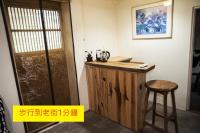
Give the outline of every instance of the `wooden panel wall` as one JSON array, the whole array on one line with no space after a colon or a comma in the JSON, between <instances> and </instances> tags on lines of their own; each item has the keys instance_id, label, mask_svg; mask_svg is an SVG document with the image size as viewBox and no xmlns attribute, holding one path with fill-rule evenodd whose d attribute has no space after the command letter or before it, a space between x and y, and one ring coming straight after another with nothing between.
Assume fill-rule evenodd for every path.
<instances>
[{"instance_id":1,"label":"wooden panel wall","mask_svg":"<svg viewBox=\"0 0 200 133\"><path fill-rule=\"evenodd\" d=\"M86 65L86 68L88 87L90 110L94 111L110 119L119 123L124 126L132 129L136 131L140 130L142 127L144 116L144 103L143 105L145 94L145 90L144 85L146 77L145 74L141 73L130 72L121 70L116 70L91 66Z\"/></svg>"}]
</instances>

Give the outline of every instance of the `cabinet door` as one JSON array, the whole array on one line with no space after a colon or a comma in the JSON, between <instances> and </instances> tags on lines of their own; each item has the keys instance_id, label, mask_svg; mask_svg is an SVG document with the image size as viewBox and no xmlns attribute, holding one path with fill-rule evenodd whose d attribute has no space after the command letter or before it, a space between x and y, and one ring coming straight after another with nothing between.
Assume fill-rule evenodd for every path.
<instances>
[{"instance_id":1,"label":"cabinet door","mask_svg":"<svg viewBox=\"0 0 200 133\"><path fill-rule=\"evenodd\" d=\"M116 86L116 75L117 71L112 69L104 68L100 68L100 87L98 91L97 89L98 99L98 109L100 114L111 119L111 120L118 121L117 117L118 115L118 113L117 94L115 90Z\"/></svg>"},{"instance_id":2,"label":"cabinet door","mask_svg":"<svg viewBox=\"0 0 200 133\"><path fill-rule=\"evenodd\" d=\"M100 83L101 87L99 89L97 93L98 97L98 102L99 110L100 114L109 118L114 121L118 122L124 126L125 126L132 129L136 129L137 125L137 96L137 92L136 90L138 89L137 82L138 82L137 78L137 73L135 73L119 70L110 69L104 68L100 68L100 79L101 79Z\"/></svg>"},{"instance_id":3,"label":"cabinet door","mask_svg":"<svg viewBox=\"0 0 200 133\"><path fill-rule=\"evenodd\" d=\"M98 100L97 107L98 105L98 110L99 114L100 114L106 117L108 116L108 104L107 106L108 98L108 94L107 90L108 84L107 77L108 69L104 68L100 68L100 87L98 88L96 88Z\"/></svg>"},{"instance_id":4,"label":"cabinet door","mask_svg":"<svg viewBox=\"0 0 200 133\"><path fill-rule=\"evenodd\" d=\"M137 84L138 82L137 86L138 90L137 88L137 93L136 93L138 97L137 100L137 113L138 111L137 120L137 130L139 130L143 128L143 124L145 113L145 103L144 105L145 101L146 90L145 86L146 78L146 74L142 73L138 73L137 75L138 79L137 77Z\"/></svg>"},{"instance_id":5,"label":"cabinet door","mask_svg":"<svg viewBox=\"0 0 200 133\"><path fill-rule=\"evenodd\" d=\"M117 76L118 71L116 70L108 69L107 72L107 92L108 96L107 100L108 116L109 118L114 121L119 122L119 104L118 104L120 100L118 83Z\"/></svg>"},{"instance_id":6,"label":"cabinet door","mask_svg":"<svg viewBox=\"0 0 200 133\"><path fill-rule=\"evenodd\" d=\"M100 68L95 67L91 66L86 66L86 74L87 78L88 92L89 102L89 106L90 110L94 111L98 113L99 112L98 109L98 98L99 100L97 90L100 90Z\"/></svg>"},{"instance_id":7,"label":"cabinet door","mask_svg":"<svg viewBox=\"0 0 200 133\"><path fill-rule=\"evenodd\" d=\"M136 113L134 111L136 108L136 103L137 101L134 96L135 96L135 91L137 88L137 73L135 73L124 71L118 71L118 78L119 94L120 98L118 107L119 105L120 124L121 124L129 128L130 128L134 129L136 125Z\"/></svg>"}]
</instances>

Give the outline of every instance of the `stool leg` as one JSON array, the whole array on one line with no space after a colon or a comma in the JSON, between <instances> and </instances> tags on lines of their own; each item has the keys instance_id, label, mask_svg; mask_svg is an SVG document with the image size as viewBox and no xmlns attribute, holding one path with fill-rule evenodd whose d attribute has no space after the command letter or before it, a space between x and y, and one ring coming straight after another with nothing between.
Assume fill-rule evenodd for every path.
<instances>
[{"instance_id":1,"label":"stool leg","mask_svg":"<svg viewBox=\"0 0 200 133\"><path fill-rule=\"evenodd\" d=\"M156 107L157 99L157 92L154 92L154 97L153 104L153 108L152 121L152 125L155 125L155 118L156 114L155 116L156 111Z\"/></svg>"},{"instance_id":2,"label":"stool leg","mask_svg":"<svg viewBox=\"0 0 200 133\"><path fill-rule=\"evenodd\" d=\"M176 133L180 132L178 130L178 126L177 115L176 108L175 95L173 90L171 93L172 99L173 113L175 125L175 129Z\"/></svg>"},{"instance_id":3,"label":"stool leg","mask_svg":"<svg viewBox=\"0 0 200 133\"><path fill-rule=\"evenodd\" d=\"M167 94L169 93L165 92L164 95L163 103L164 105L164 133L168 133L168 125L167 112Z\"/></svg>"},{"instance_id":4,"label":"stool leg","mask_svg":"<svg viewBox=\"0 0 200 133\"><path fill-rule=\"evenodd\" d=\"M145 100L145 105L144 114L144 118L143 129L145 125L145 119L147 114L148 106L148 102L150 91L148 88L146 93Z\"/></svg>"}]
</instances>

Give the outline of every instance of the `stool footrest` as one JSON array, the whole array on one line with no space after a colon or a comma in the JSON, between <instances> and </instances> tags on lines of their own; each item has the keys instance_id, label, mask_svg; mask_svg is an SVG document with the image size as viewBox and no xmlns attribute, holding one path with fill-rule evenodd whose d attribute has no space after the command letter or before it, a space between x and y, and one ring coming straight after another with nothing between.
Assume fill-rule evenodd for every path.
<instances>
[{"instance_id":1,"label":"stool footrest","mask_svg":"<svg viewBox=\"0 0 200 133\"><path fill-rule=\"evenodd\" d=\"M174 114L173 113L169 115L167 117L168 120L174 121ZM162 114L158 112L155 112L155 115L162 118L164 118L166 117Z\"/></svg>"},{"instance_id":2,"label":"stool footrest","mask_svg":"<svg viewBox=\"0 0 200 133\"><path fill-rule=\"evenodd\" d=\"M157 126L153 125L146 121L145 122L144 121L145 125L149 126L159 131L163 132L165 130Z\"/></svg>"}]
</instances>

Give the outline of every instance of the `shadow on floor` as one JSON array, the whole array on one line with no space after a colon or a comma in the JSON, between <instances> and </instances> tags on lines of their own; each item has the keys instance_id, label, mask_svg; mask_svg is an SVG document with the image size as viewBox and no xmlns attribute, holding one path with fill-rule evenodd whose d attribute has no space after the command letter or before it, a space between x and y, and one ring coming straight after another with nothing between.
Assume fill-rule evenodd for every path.
<instances>
[{"instance_id":1,"label":"shadow on floor","mask_svg":"<svg viewBox=\"0 0 200 133\"><path fill-rule=\"evenodd\" d=\"M133 131L120 125L93 112L86 112L85 115L85 122L83 123L61 123L54 127L48 130L43 132L44 133L134 133ZM190 112L178 111L178 117L179 133L199 133L200 131L200 115L194 114ZM159 132L149 127L145 127L143 133L159 133ZM163 120L159 118L156 119L156 123L159 127L163 127ZM174 125L175 124L171 123L169 125L169 131L170 133L174 133L175 132ZM151 113L149 113L147 117L147 121L151 120ZM160 106L158 109L159 111L162 110Z\"/></svg>"},{"instance_id":2,"label":"shadow on floor","mask_svg":"<svg viewBox=\"0 0 200 133\"><path fill-rule=\"evenodd\" d=\"M191 95L190 108L191 111L200 113L200 94L199 96L198 92L192 92Z\"/></svg>"}]
</instances>

